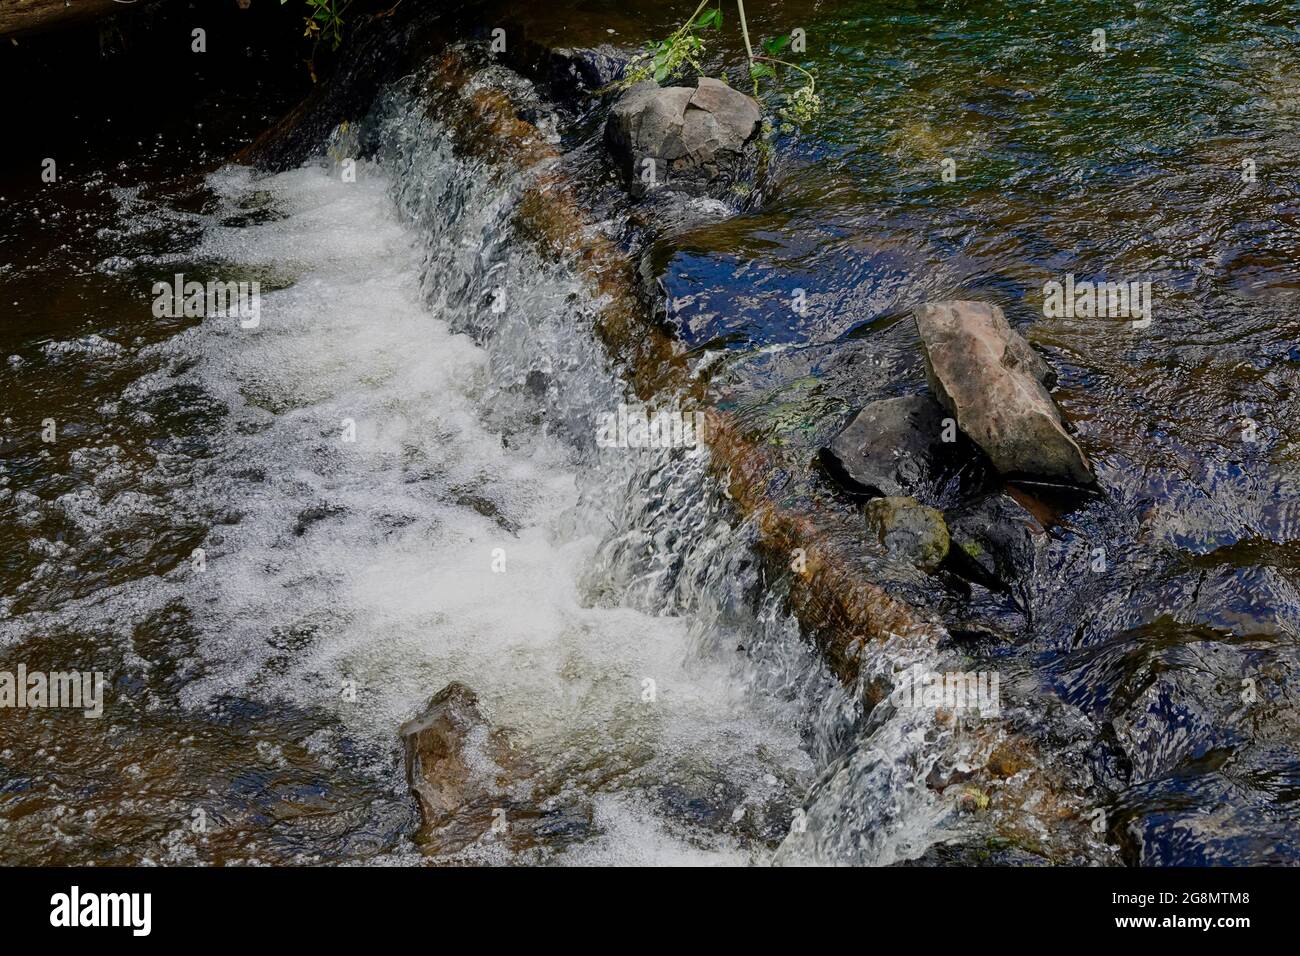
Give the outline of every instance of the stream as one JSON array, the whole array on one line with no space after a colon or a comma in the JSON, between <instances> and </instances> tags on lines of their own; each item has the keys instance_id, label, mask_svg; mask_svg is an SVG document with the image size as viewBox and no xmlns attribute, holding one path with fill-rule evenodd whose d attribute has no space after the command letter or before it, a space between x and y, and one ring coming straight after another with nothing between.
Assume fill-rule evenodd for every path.
<instances>
[{"instance_id":1,"label":"stream","mask_svg":"<svg viewBox=\"0 0 1300 956\"><path fill-rule=\"evenodd\" d=\"M1222 2L1213 12L1151 1L1119 16L1101 3L795 3L753 12L757 35L805 28L824 111L802 129L776 128L763 185L716 221L633 241L632 210L603 157L598 102L554 103L508 65L481 65L472 84L516 97L586 201L594 224L644 259L673 308L661 319L708 383L709 399L774 449L788 482L773 494L850 513L856 507L811 463L857 407L926 387L912 307L946 297L991 300L1061 374L1055 396L1098 472L1098 494L1073 497L1020 489L1049 531L1014 599L945 571L921 577L867 553L871 573L948 629L933 646L895 638L863 647L858 681L839 681L789 604L788 582L761 552L757 528L708 468L707 448L601 448L595 424L632 395L594 328L598 296L575 264L548 258L518 232L516 213L528 179L459 143L456 125L429 108L424 66L391 78L343 128L330 123L306 163L277 173L232 163L214 131L188 154L153 145L49 183L5 177L0 272L3 466L0 479L0 670L97 670L108 676L103 719L68 711L8 710L0 721L0 857L6 864L504 864L1297 863L1300 710L1293 676L1300 657L1300 200L1294 168L1300 107L1295 10L1279 2ZM545 770L501 797L540 806L544 839L421 842L397 729L452 680L474 689L485 715ZM872 704L868 688L911 668L1001 674L1000 740L1027 739L1061 794L1034 781L1003 804L962 787L984 742L927 712ZM628 47L672 30L677 12L600 2L511 14L539 44ZM1154 325L1140 335L1110 319L1043 315L1043 284L1066 275L1153 283ZM176 277L258 281L259 318L157 316L152 285ZM270 121L253 90L215 127L244 142ZM722 73L743 54L728 30L705 65ZM1045 827L1059 799L1061 820L1101 819L1100 826ZM1097 56L1087 38L1100 23L1112 47ZM798 288L810 304L801 316L785 304Z\"/></svg>"}]
</instances>

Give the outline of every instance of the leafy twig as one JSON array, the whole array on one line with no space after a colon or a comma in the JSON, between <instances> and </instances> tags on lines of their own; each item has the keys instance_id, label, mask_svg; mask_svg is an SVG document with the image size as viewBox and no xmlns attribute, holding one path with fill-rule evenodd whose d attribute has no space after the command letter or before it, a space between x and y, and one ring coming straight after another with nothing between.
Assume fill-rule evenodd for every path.
<instances>
[{"instance_id":1,"label":"leafy twig","mask_svg":"<svg viewBox=\"0 0 1300 956\"><path fill-rule=\"evenodd\" d=\"M305 20L304 36L312 39L312 48L308 66L314 83L316 79L314 65L316 52L322 39L329 38L332 49L337 50L343 41L343 15L353 0L306 0L309 10ZM282 6L289 0L281 0Z\"/></svg>"}]
</instances>

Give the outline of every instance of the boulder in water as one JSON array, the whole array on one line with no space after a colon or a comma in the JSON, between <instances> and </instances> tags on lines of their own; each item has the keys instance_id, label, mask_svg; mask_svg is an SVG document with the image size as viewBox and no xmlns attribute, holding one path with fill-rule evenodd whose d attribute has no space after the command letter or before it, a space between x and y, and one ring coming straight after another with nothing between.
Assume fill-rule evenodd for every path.
<instances>
[{"instance_id":1,"label":"boulder in water","mask_svg":"<svg viewBox=\"0 0 1300 956\"><path fill-rule=\"evenodd\" d=\"M493 727L480 709L476 694L463 683L452 682L437 693L419 715L403 724L398 732L404 747L408 785L417 800L422 823L417 839L427 853L454 853L471 844L502 844L514 852L545 847L556 848L591 837L593 811L581 793L558 793L554 783L543 780L533 757L516 747L507 731Z\"/></svg>"},{"instance_id":2,"label":"boulder in water","mask_svg":"<svg viewBox=\"0 0 1300 956\"><path fill-rule=\"evenodd\" d=\"M927 380L939 403L954 416L960 429L982 448L997 469L1005 475L1035 476L1088 485L1096 481L1090 462L1063 426L1060 412L1046 388L1055 382L1055 373L1018 333L1011 329L1000 308L982 302L948 301L925 304L913 311L925 355Z\"/></svg>"},{"instance_id":3,"label":"boulder in water","mask_svg":"<svg viewBox=\"0 0 1300 956\"><path fill-rule=\"evenodd\" d=\"M622 77L628 65L628 57L611 45L604 44L591 48L554 48L549 51L551 89L556 92L567 90L595 93L610 85Z\"/></svg>"},{"instance_id":4,"label":"boulder in water","mask_svg":"<svg viewBox=\"0 0 1300 956\"><path fill-rule=\"evenodd\" d=\"M669 185L687 192L710 192L737 180L748 164L748 145L756 138L762 113L757 101L715 79L700 76L695 87L660 87L652 81L641 82L628 89L612 108L605 131L607 145L630 182L634 194L641 195L658 185Z\"/></svg>"},{"instance_id":5,"label":"boulder in water","mask_svg":"<svg viewBox=\"0 0 1300 956\"><path fill-rule=\"evenodd\" d=\"M876 401L864 407L821 453L821 458L828 471L842 484L857 492L881 496L904 496L931 497L937 489L953 457L953 442L944 442L946 412L929 395L916 395ZM947 430L955 438L956 429L950 424Z\"/></svg>"},{"instance_id":6,"label":"boulder in water","mask_svg":"<svg viewBox=\"0 0 1300 956\"><path fill-rule=\"evenodd\" d=\"M436 694L418 716L404 723L398 731L403 743L408 784L417 801L426 831L449 825L463 808L489 806L491 796L499 791L500 777L511 777L518 769L519 759L502 731L492 729L480 709L476 694L464 684L453 681Z\"/></svg>"},{"instance_id":7,"label":"boulder in water","mask_svg":"<svg viewBox=\"0 0 1300 956\"><path fill-rule=\"evenodd\" d=\"M609 44L586 47L555 46L529 38L527 28L506 23L503 28L510 34L523 37L520 41L509 45L503 56L508 64L530 79L545 97L574 106L581 106L588 100L605 92L607 87L621 79L629 63L629 55Z\"/></svg>"},{"instance_id":8,"label":"boulder in water","mask_svg":"<svg viewBox=\"0 0 1300 956\"><path fill-rule=\"evenodd\" d=\"M1031 581L1040 555L1047 548L1048 540L1045 530L1031 513L1009 495L999 492L968 503L947 513L947 521L952 547L960 550L962 559L973 563L980 570L971 575L987 586L1006 588Z\"/></svg>"}]
</instances>

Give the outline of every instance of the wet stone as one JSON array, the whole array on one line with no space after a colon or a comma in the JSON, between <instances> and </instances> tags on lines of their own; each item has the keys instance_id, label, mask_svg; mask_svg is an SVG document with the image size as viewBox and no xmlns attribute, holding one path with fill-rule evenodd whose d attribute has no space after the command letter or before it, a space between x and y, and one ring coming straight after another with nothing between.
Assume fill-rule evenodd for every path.
<instances>
[{"instance_id":1,"label":"wet stone","mask_svg":"<svg viewBox=\"0 0 1300 956\"><path fill-rule=\"evenodd\" d=\"M604 44L591 48L571 48L557 47L548 51L545 80L552 95L573 97L581 93L593 94L612 84L623 76L628 64L628 57L611 45Z\"/></svg>"},{"instance_id":2,"label":"wet stone","mask_svg":"<svg viewBox=\"0 0 1300 956\"><path fill-rule=\"evenodd\" d=\"M894 496L874 499L867 503L865 513L868 526L877 534L881 543L891 553L909 561L920 569L930 571L936 569L949 552L949 535L942 513L911 498Z\"/></svg>"},{"instance_id":3,"label":"wet stone","mask_svg":"<svg viewBox=\"0 0 1300 956\"><path fill-rule=\"evenodd\" d=\"M851 492L881 496L910 496L937 502L940 487L953 472L959 456L955 441L944 442L946 413L929 395L916 395L873 402L862 409L820 454L821 461L831 475ZM954 440L958 437L953 423L945 430Z\"/></svg>"},{"instance_id":4,"label":"wet stone","mask_svg":"<svg viewBox=\"0 0 1300 956\"><path fill-rule=\"evenodd\" d=\"M500 730L493 729L479 707L477 696L464 684L453 681L436 694L418 716L404 723L398 731L404 747L407 780L412 793L416 797L425 833L452 824L463 809L492 802L494 796L499 803L504 783L522 770L520 757Z\"/></svg>"},{"instance_id":5,"label":"wet stone","mask_svg":"<svg viewBox=\"0 0 1300 956\"><path fill-rule=\"evenodd\" d=\"M913 312L925 355L927 382L941 405L955 417L958 425L986 454L1003 475L1041 477L1082 485L1096 481L1090 462L1064 427L1059 409L1046 389L1056 378L1050 367L1008 323L1000 308L981 302L947 301L923 305Z\"/></svg>"},{"instance_id":6,"label":"wet stone","mask_svg":"<svg viewBox=\"0 0 1300 956\"><path fill-rule=\"evenodd\" d=\"M962 563L971 562L986 578L981 583L1008 586L1032 578L1039 556L1048 544L1047 535L1036 519L1010 495L997 492L949 511L946 516L953 550L961 552Z\"/></svg>"},{"instance_id":7,"label":"wet stone","mask_svg":"<svg viewBox=\"0 0 1300 956\"><path fill-rule=\"evenodd\" d=\"M750 146L757 137L762 110L754 99L713 78L699 77L696 87L660 87L652 81L641 82L628 89L612 108L605 130L605 142L636 196L643 196L662 185L693 194L720 194L744 174L752 159Z\"/></svg>"}]
</instances>

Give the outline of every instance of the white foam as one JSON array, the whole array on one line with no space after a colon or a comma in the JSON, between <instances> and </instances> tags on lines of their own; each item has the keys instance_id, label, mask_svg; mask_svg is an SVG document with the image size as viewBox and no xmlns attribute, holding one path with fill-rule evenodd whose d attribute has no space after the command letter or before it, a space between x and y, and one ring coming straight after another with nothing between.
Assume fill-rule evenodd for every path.
<instances>
[{"instance_id":1,"label":"white foam","mask_svg":"<svg viewBox=\"0 0 1300 956\"><path fill-rule=\"evenodd\" d=\"M203 639L204 676L184 689L183 701L199 708L226 694L326 708L382 750L396 748L396 727L448 681L461 680L476 691L491 722L518 732L525 745L548 759L634 764L640 780L676 781L692 767L723 774L749 801L773 795L775 776L809 773L792 707L758 705L729 658L700 657L689 618L592 603L590 562L615 521L590 503L616 495L627 475L611 470L605 495L578 491L603 479L571 446L541 429L511 433L511 448L493 426L501 383L492 378L490 352L450 330L425 305L418 238L397 219L383 172L364 163L357 183L344 183L315 167L254 181L246 170L226 170L214 183L232 201L246 190L269 190L285 218L241 229L210 228L196 256L241 266L262 265L298 275L292 287L262 295L260 327L245 331L234 320L212 319L166 343L164 351L198 360L187 373L230 406L216 455L195 487L239 516L209 535L206 572L189 574L183 589ZM603 862L681 859L683 837L655 815L652 800L606 797L598 798L608 834L591 851ZM687 857L733 863L749 857L734 845L690 849ZM342 440L347 419L355 423L355 442ZM357 702L346 699L347 682L355 682ZM535 297L555 298L554 290L534 289Z\"/></svg>"}]
</instances>

